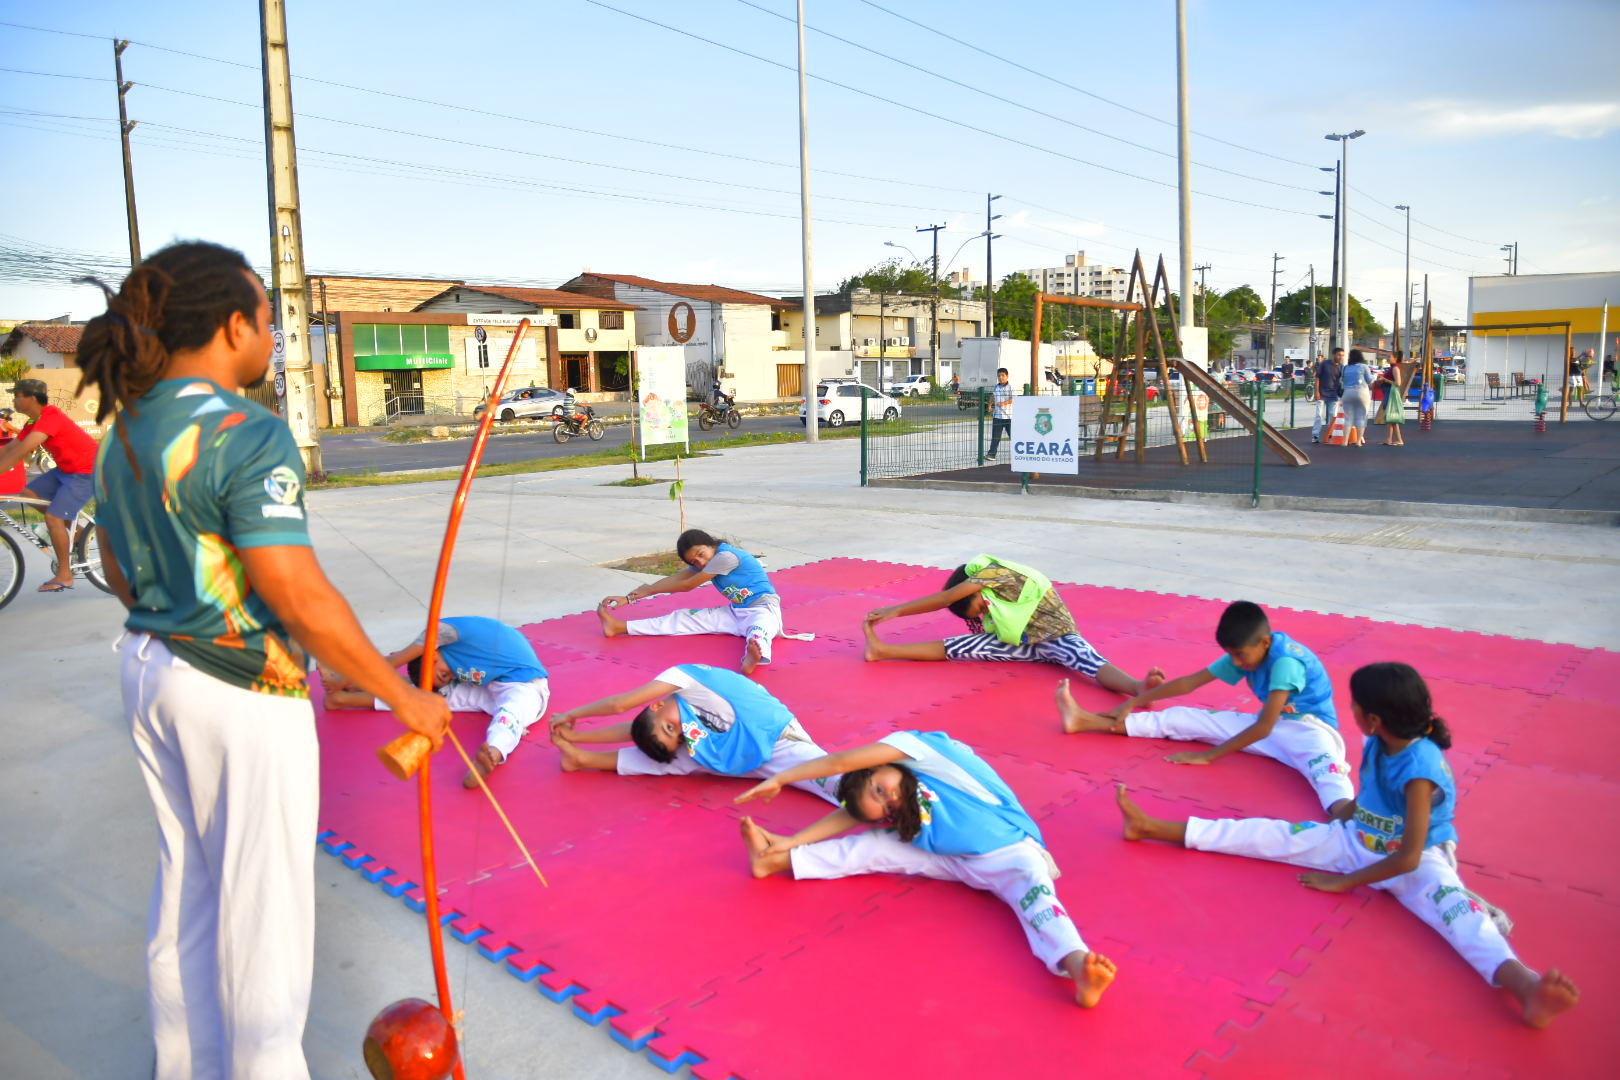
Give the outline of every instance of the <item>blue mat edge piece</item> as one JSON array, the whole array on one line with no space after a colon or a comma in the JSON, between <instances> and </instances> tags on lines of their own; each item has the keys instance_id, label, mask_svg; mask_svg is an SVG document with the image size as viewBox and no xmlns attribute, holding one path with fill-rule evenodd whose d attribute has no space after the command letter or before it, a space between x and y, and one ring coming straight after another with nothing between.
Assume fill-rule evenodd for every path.
<instances>
[{"instance_id":1,"label":"blue mat edge piece","mask_svg":"<svg viewBox=\"0 0 1620 1080\"><path fill-rule=\"evenodd\" d=\"M577 1002L569 1001L569 1007L576 1017L594 1027L599 1026L603 1021L622 1014L623 1010L611 1005L604 1005L594 1013L589 1012L580 1006Z\"/></svg>"},{"instance_id":2,"label":"blue mat edge piece","mask_svg":"<svg viewBox=\"0 0 1620 1080\"><path fill-rule=\"evenodd\" d=\"M684 1066L702 1063L707 1059L691 1051L684 1051L673 1060L664 1058L648 1047L644 1054L650 1062L668 1074L674 1074Z\"/></svg>"}]
</instances>

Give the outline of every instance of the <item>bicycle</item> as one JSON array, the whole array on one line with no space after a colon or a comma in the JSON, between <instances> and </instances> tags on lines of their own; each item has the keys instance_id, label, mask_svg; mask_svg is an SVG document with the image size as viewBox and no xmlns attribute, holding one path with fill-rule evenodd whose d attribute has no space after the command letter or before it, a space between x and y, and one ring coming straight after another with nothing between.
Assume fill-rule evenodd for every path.
<instances>
[{"instance_id":1,"label":"bicycle","mask_svg":"<svg viewBox=\"0 0 1620 1080\"><path fill-rule=\"evenodd\" d=\"M0 608L4 608L19 592L24 578L25 567L22 547L11 534L15 533L52 558L52 574L57 568L44 519L44 508L49 505L47 501L15 495L0 496L0 503L16 503L20 509L12 512L0 505L0 563ZM70 534L70 564L75 576L82 576L102 592L113 592L103 572L94 516L82 510L74 520ZM30 523L29 507L38 508L38 519Z\"/></svg>"},{"instance_id":2,"label":"bicycle","mask_svg":"<svg viewBox=\"0 0 1620 1080\"><path fill-rule=\"evenodd\" d=\"M1607 420L1620 408L1620 404L1617 400L1616 390L1612 387L1607 393L1602 392L1601 382L1596 389L1587 393L1583 402L1583 407L1589 418L1596 420Z\"/></svg>"}]
</instances>

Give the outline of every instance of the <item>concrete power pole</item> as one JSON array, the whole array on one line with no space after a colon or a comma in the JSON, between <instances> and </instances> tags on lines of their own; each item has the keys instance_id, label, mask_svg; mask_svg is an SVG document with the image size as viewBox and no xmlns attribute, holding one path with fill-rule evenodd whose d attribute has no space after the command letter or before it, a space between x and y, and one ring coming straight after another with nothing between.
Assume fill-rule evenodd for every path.
<instances>
[{"instance_id":1,"label":"concrete power pole","mask_svg":"<svg viewBox=\"0 0 1620 1080\"><path fill-rule=\"evenodd\" d=\"M324 472L316 424L314 377L308 339L309 307L303 250L284 0L261 0L262 58L265 93L266 157L268 178L272 268L271 315L279 337L274 362L278 401L309 474Z\"/></svg>"},{"instance_id":2,"label":"concrete power pole","mask_svg":"<svg viewBox=\"0 0 1620 1080\"><path fill-rule=\"evenodd\" d=\"M939 384L941 370L939 352L940 342L938 328L939 294L939 268L938 235L945 225L932 225L916 228L915 232L931 232L933 239L933 251L931 263L932 290L930 332L930 363L932 367L932 378L935 385Z\"/></svg>"},{"instance_id":3,"label":"concrete power pole","mask_svg":"<svg viewBox=\"0 0 1620 1080\"><path fill-rule=\"evenodd\" d=\"M1201 367L1207 367L1207 345L1201 350L1188 348L1188 339L1198 336L1189 332L1194 327L1192 282L1195 265L1193 250L1190 197L1190 128L1188 94L1186 20L1186 0L1176 0L1176 47L1177 79L1180 284L1181 309L1179 313L1180 333L1184 352L1193 351L1202 353L1194 358Z\"/></svg>"},{"instance_id":4,"label":"concrete power pole","mask_svg":"<svg viewBox=\"0 0 1620 1080\"><path fill-rule=\"evenodd\" d=\"M810 172L808 162L808 125L805 62L805 29L803 0L798 0L796 21L797 31L799 149L801 196L802 306L803 328L804 390L807 411L806 442L813 445L819 443L819 428L817 399L818 369L815 352L816 344L812 256Z\"/></svg>"},{"instance_id":5,"label":"concrete power pole","mask_svg":"<svg viewBox=\"0 0 1620 1080\"><path fill-rule=\"evenodd\" d=\"M115 39L113 43L115 55L115 84L117 88L128 236L129 240L131 269L138 265L141 258L129 136L136 123L127 119L125 98L128 91L135 84L122 80L121 54L129 45L129 41Z\"/></svg>"}]
</instances>

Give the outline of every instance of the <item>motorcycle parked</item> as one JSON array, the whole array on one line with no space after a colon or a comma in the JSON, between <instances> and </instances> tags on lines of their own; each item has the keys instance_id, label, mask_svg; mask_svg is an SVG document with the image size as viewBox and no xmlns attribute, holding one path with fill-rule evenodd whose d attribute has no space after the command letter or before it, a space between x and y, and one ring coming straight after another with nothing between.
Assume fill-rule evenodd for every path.
<instances>
[{"instance_id":1,"label":"motorcycle parked","mask_svg":"<svg viewBox=\"0 0 1620 1080\"><path fill-rule=\"evenodd\" d=\"M595 416L594 411L589 405L576 402L574 389L569 387L563 402L553 407L552 416L556 422L553 429L553 437L558 444L566 443L570 438L584 434L594 441L600 441L605 433L603 425Z\"/></svg>"},{"instance_id":2,"label":"motorcycle parked","mask_svg":"<svg viewBox=\"0 0 1620 1080\"><path fill-rule=\"evenodd\" d=\"M721 423L733 429L740 427L741 416L735 405L735 389L729 394L720 393L716 396L718 400L699 402L697 421L702 430L709 430Z\"/></svg>"}]
</instances>

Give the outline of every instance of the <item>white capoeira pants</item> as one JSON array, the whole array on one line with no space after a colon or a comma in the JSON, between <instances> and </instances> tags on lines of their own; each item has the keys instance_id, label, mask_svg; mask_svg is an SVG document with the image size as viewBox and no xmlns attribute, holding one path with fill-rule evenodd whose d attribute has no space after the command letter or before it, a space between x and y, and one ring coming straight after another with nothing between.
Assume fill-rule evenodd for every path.
<instances>
[{"instance_id":1,"label":"white capoeira pants","mask_svg":"<svg viewBox=\"0 0 1620 1080\"><path fill-rule=\"evenodd\" d=\"M826 751L811 741L796 719L774 746L771 758L758 769L743 775L748 778L763 779L776 775L798 765L826 756ZM713 773L694 760L684 746L679 749L674 760L666 764L654 761L636 746L630 746L617 751L617 774L622 775L689 775L695 773ZM837 806L840 775L797 781L789 785L811 793Z\"/></svg>"},{"instance_id":2,"label":"white capoeira pants","mask_svg":"<svg viewBox=\"0 0 1620 1080\"><path fill-rule=\"evenodd\" d=\"M1370 886L1388 892L1443 937L1489 983L1495 985L1495 974L1502 964L1517 957L1490 916L1489 910L1464 888L1457 871L1453 843L1427 847L1416 870ZM1295 823L1263 818L1212 820L1193 818L1186 823L1186 848L1252 857L1338 874L1351 874L1385 858L1359 843L1354 825L1344 821Z\"/></svg>"},{"instance_id":3,"label":"white capoeira pants","mask_svg":"<svg viewBox=\"0 0 1620 1080\"><path fill-rule=\"evenodd\" d=\"M1057 900L1054 881L1059 872L1043 846L1029 838L982 855L947 856L927 852L885 830L873 828L867 831L793 848L789 854L795 879L833 879L869 873L907 874L959 882L996 895L1011 907L1019 918L1032 952L1053 974L1066 975L1061 961L1075 951L1088 951L1075 924Z\"/></svg>"},{"instance_id":4,"label":"white capoeira pants","mask_svg":"<svg viewBox=\"0 0 1620 1080\"><path fill-rule=\"evenodd\" d=\"M319 751L310 701L267 695L228 685L173 655L161 640L139 632L121 640L123 698L136 752L155 812L160 852L148 923L147 963L158 1080L221 1078L309 1078L302 1042L311 991L315 928L313 837L318 827Z\"/></svg>"},{"instance_id":5,"label":"white capoeira pants","mask_svg":"<svg viewBox=\"0 0 1620 1080\"><path fill-rule=\"evenodd\" d=\"M681 609L660 617L626 621L627 634L642 636L672 636L720 634L745 638L745 656L747 642L758 640L761 664L770 664L772 640L784 634L781 607L761 602L745 607L731 605Z\"/></svg>"},{"instance_id":6,"label":"white capoeira pants","mask_svg":"<svg viewBox=\"0 0 1620 1080\"><path fill-rule=\"evenodd\" d=\"M1302 714L1286 714L1279 718L1268 736L1244 748L1244 752L1265 756L1289 765L1308 779L1325 809L1340 800L1354 798L1354 786L1342 736L1337 729L1315 717ZM1204 742L1217 745L1253 725L1258 715L1244 712L1217 712L1178 706L1147 712L1132 712L1126 720L1126 732L1130 736Z\"/></svg>"},{"instance_id":7,"label":"white capoeira pants","mask_svg":"<svg viewBox=\"0 0 1620 1080\"><path fill-rule=\"evenodd\" d=\"M943 641L947 659L954 660L1048 662L1070 669L1092 679L1109 662L1078 634L1068 634L1039 643L1009 645L990 633L955 635Z\"/></svg>"},{"instance_id":8,"label":"white capoeira pants","mask_svg":"<svg viewBox=\"0 0 1620 1080\"><path fill-rule=\"evenodd\" d=\"M543 678L525 682L493 682L483 685L455 682L439 690L453 712L484 712L492 716L483 740L499 752L503 761L515 750L525 733L545 712L549 702L549 680ZM378 698L373 704L378 711L388 711L388 705Z\"/></svg>"}]
</instances>

